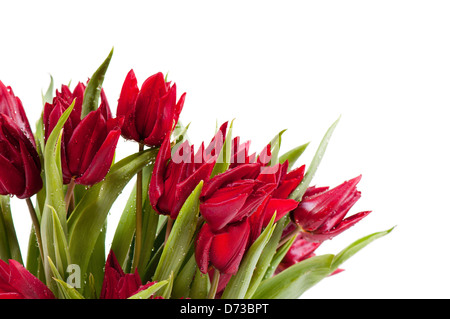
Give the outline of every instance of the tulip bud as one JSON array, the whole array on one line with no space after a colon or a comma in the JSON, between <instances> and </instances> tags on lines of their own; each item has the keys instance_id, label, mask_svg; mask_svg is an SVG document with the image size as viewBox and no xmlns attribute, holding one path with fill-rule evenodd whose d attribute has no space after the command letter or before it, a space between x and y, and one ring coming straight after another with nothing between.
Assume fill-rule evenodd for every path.
<instances>
[{"instance_id":1,"label":"tulip bud","mask_svg":"<svg viewBox=\"0 0 450 319\"><path fill-rule=\"evenodd\" d=\"M103 89L101 93L101 103L98 109L89 113L81 120L81 111L85 85L79 82L72 93L67 86L63 85L60 93L58 90L52 104L46 103L44 110L43 118L46 141L59 119L66 109L74 102L74 107L64 126L61 148L61 161L63 180L64 184L68 184L73 179L75 183L90 186L100 182L106 175L112 163L116 146L121 133L120 129L123 123L123 118L112 118L108 103Z\"/></svg>"},{"instance_id":2,"label":"tulip bud","mask_svg":"<svg viewBox=\"0 0 450 319\"><path fill-rule=\"evenodd\" d=\"M297 209L292 213L292 217L296 224L300 226L302 230L302 235L306 240L314 242L321 242L325 240L330 239L341 233L358 222L370 213L370 211L361 212L346 218L345 217L351 208L357 201L361 197L361 192L357 191L356 186L360 180L361 176L355 178L345 182L333 189L319 192L321 189L314 188L305 194Z\"/></svg>"},{"instance_id":3,"label":"tulip bud","mask_svg":"<svg viewBox=\"0 0 450 319\"><path fill-rule=\"evenodd\" d=\"M41 163L36 148L35 141L26 116L19 98L14 95L10 87L6 88L0 81L0 195L14 195L22 199L30 197L39 191L42 187L43 183L40 175L41 171Z\"/></svg>"},{"instance_id":4,"label":"tulip bud","mask_svg":"<svg viewBox=\"0 0 450 319\"><path fill-rule=\"evenodd\" d=\"M211 141L207 148L202 144L197 153L194 153L194 145L190 146L187 141L178 146L173 155L171 154L170 143L170 134L167 135L156 158L152 176L149 187L149 196L150 202L153 207L159 214L168 215L173 219L177 218L178 213L185 201L201 180L208 180L216 162L217 156L223 146L223 142L226 134L227 123L224 123Z\"/></svg>"},{"instance_id":5,"label":"tulip bud","mask_svg":"<svg viewBox=\"0 0 450 319\"><path fill-rule=\"evenodd\" d=\"M163 142L166 135L172 131L178 121L179 115L183 107L185 98L185 92L176 103L176 85L165 81L163 74L159 72L146 79L143 84L140 90L137 85L137 81L133 70L130 70L124 82L118 103L117 110L117 116L124 116L124 125L122 129L122 136L127 139L133 140L148 146L160 146Z\"/></svg>"},{"instance_id":6,"label":"tulip bud","mask_svg":"<svg viewBox=\"0 0 450 319\"><path fill-rule=\"evenodd\" d=\"M246 249L250 233L250 225L248 219L244 219L242 222L228 225L220 232L213 232L213 231L207 222L202 227L199 233L196 241L195 252L196 261L199 268L202 273L207 273L211 266L212 266L222 273L229 274L233 274L237 272L238 268Z\"/></svg>"}]
</instances>

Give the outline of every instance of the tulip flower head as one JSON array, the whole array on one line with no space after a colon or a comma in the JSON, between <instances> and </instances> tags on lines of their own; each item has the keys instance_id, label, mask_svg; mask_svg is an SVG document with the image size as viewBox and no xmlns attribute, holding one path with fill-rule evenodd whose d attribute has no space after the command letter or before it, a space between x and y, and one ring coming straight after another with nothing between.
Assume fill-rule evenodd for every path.
<instances>
[{"instance_id":1,"label":"tulip flower head","mask_svg":"<svg viewBox=\"0 0 450 319\"><path fill-rule=\"evenodd\" d=\"M34 276L24 267L18 262L14 260L9 260L9 264L2 260L0 260L0 299L54 299L55 297L49 288L37 278Z\"/></svg>"},{"instance_id":2,"label":"tulip flower head","mask_svg":"<svg viewBox=\"0 0 450 319\"><path fill-rule=\"evenodd\" d=\"M178 121L179 115L183 107L185 99L185 93L181 95L180 99L176 102L176 84L171 85L171 82L166 82L161 72L155 74L146 79L142 85L141 89L138 88L136 77L133 70L130 70L124 82L118 103L117 112L117 116L123 116L125 120L122 130L122 136L127 139L136 141L147 146L160 146L163 142L167 134L172 131Z\"/></svg>"},{"instance_id":3,"label":"tulip flower head","mask_svg":"<svg viewBox=\"0 0 450 319\"><path fill-rule=\"evenodd\" d=\"M29 123L22 106L20 99L14 95L10 87L6 88L0 81L0 195L14 195L22 199L28 198L35 194L42 188L41 169L41 163L37 152L34 138L30 128Z\"/></svg>"},{"instance_id":4,"label":"tulip flower head","mask_svg":"<svg viewBox=\"0 0 450 319\"><path fill-rule=\"evenodd\" d=\"M74 107L64 126L61 148L61 162L64 184L68 184L73 179L75 183L90 186L100 182L106 175L112 163L116 146L121 133L120 129L123 123L123 117L112 118L108 103L105 95L102 90L101 99L101 103L98 109L89 113L81 120L81 108L85 86L80 82L72 93L67 86L62 86L61 92L57 92L52 104L46 103L43 116L46 140L56 125L59 119L64 112L72 103L75 99Z\"/></svg>"},{"instance_id":5,"label":"tulip flower head","mask_svg":"<svg viewBox=\"0 0 450 319\"><path fill-rule=\"evenodd\" d=\"M111 250L108 256L105 266L104 278L100 295L100 299L126 299L135 294L152 286L156 282L149 282L143 285L136 268L135 273L129 274L125 274L112 250Z\"/></svg>"},{"instance_id":6,"label":"tulip flower head","mask_svg":"<svg viewBox=\"0 0 450 319\"><path fill-rule=\"evenodd\" d=\"M320 192L324 188L313 188L305 194L297 209L292 212L292 217L295 222L302 230L302 235L304 239L314 242L321 242L332 238L341 233L358 222L370 213L370 211L361 212L345 218L350 209L358 200L362 196L356 187L362 176L360 176L345 182L333 189L327 190Z\"/></svg>"},{"instance_id":7,"label":"tulip flower head","mask_svg":"<svg viewBox=\"0 0 450 319\"><path fill-rule=\"evenodd\" d=\"M168 215L173 219L177 218L178 213L185 201L201 180L208 180L216 162L217 156L223 145L224 138L226 134L227 123L224 123L220 128L205 150L203 143L195 154L194 147L186 141L177 147L173 155L171 154L170 141L170 134L167 135L156 158L152 176L149 187L149 197L151 205L159 214Z\"/></svg>"}]
</instances>

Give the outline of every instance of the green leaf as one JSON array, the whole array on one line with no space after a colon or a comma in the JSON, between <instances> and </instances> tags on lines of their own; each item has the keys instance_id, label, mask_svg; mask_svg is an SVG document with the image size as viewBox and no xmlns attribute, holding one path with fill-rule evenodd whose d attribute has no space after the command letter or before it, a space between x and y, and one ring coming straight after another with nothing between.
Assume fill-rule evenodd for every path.
<instances>
[{"instance_id":1,"label":"green leaf","mask_svg":"<svg viewBox=\"0 0 450 319\"><path fill-rule=\"evenodd\" d=\"M168 283L168 281L166 279L165 281L161 281L159 282L154 284L148 288L135 294L128 298L129 299L148 299L163 287L167 285Z\"/></svg>"},{"instance_id":2,"label":"green leaf","mask_svg":"<svg viewBox=\"0 0 450 319\"><path fill-rule=\"evenodd\" d=\"M288 217L284 216L283 218L278 221L276 226L270 239L264 248L254 270L245 298L248 299L253 295L263 278L271 264L272 259L276 252Z\"/></svg>"},{"instance_id":3,"label":"green leaf","mask_svg":"<svg viewBox=\"0 0 450 319\"><path fill-rule=\"evenodd\" d=\"M187 131L190 125L190 123L188 123L185 127L179 120L173 132L173 139L176 144L180 144L189 139L187 135Z\"/></svg>"},{"instance_id":4,"label":"green leaf","mask_svg":"<svg viewBox=\"0 0 450 319\"><path fill-rule=\"evenodd\" d=\"M394 228L394 227L388 230L375 233L364 237L354 242L350 245L337 254L333 260L331 267L331 272L335 271L338 267L355 254L363 248L375 240L385 236L391 232Z\"/></svg>"},{"instance_id":5,"label":"green leaf","mask_svg":"<svg viewBox=\"0 0 450 319\"><path fill-rule=\"evenodd\" d=\"M194 279L192 283L192 287L191 288L189 297L192 299L207 299L208 294L211 285L208 273L206 274L201 273L197 266Z\"/></svg>"},{"instance_id":6,"label":"green leaf","mask_svg":"<svg viewBox=\"0 0 450 319\"><path fill-rule=\"evenodd\" d=\"M82 275L86 275L87 267L97 239L105 222L111 207L123 189L133 176L145 166L155 159L158 150L146 150L127 157L113 165L104 180L93 186L89 189L74 210L71 215L68 221L69 235L69 250L72 261L80 266Z\"/></svg>"},{"instance_id":7,"label":"green leaf","mask_svg":"<svg viewBox=\"0 0 450 319\"><path fill-rule=\"evenodd\" d=\"M281 131L270 141L271 153L270 167L278 163L279 161L279 157L278 159L279 152L281 145L281 138L282 134L286 131L286 129Z\"/></svg>"},{"instance_id":8,"label":"green leaf","mask_svg":"<svg viewBox=\"0 0 450 319\"><path fill-rule=\"evenodd\" d=\"M291 193L290 198L299 201L301 201L302 198L314 176L321 161L325 152L330 139L340 119L339 117L330 127L327 131L322 140L314 156L306 173L299 186Z\"/></svg>"},{"instance_id":9,"label":"green leaf","mask_svg":"<svg viewBox=\"0 0 450 319\"><path fill-rule=\"evenodd\" d=\"M105 75L112 57L114 49L112 49L107 57L104 61L91 77L86 87L84 96L82 106L81 118L84 118L89 112L94 111L98 108L98 104Z\"/></svg>"},{"instance_id":10,"label":"green leaf","mask_svg":"<svg viewBox=\"0 0 450 319\"><path fill-rule=\"evenodd\" d=\"M134 185L123 211L119 222L116 228L111 246L111 250L113 251L118 261L124 270L129 259L130 249L135 234L136 224L136 185ZM149 257L152 251L158 224L159 216L151 207L148 196L148 189L153 168L153 164L147 166L142 170L143 186L142 192L143 214L143 222L142 245L140 263L137 269L141 272L145 267L143 265L149 261Z\"/></svg>"},{"instance_id":11,"label":"green leaf","mask_svg":"<svg viewBox=\"0 0 450 319\"><path fill-rule=\"evenodd\" d=\"M54 279L58 285L58 287L63 293L65 297L65 299L85 299L75 288L65 282L65 281L55 278Z\"/></svg>"},{"instance_id":12,"label":"green leaf","mask_svg":"<svg viewBox=\"0 0 450 319\"><path fill-rule=\"evenodd\" d=\"M47 257L47 262L50 268L53 275L53 279L55 282L57 286L59 294L59 299L84 299L84 297L73 287L65 282L62 277L60 273L57 269L52 260L50 257Z\"/></svg>"},{"instance_id":13,"label":"green leaf","mask_svg":"<svg viewBox=\"0 0 450 319\"><path fill-rule=\"evenodd\" d=\"M52 103L53 97L54 81L52 75L50 75L50 83L45 94L42 92L41 91L42 101L43 106L45 106L46 103Z\"/></svg>"},{"instance_id":14,"label":"green leaf","mask_svg":"<svg viewBox=\"0 0 450 319\"><path fill-rule=\"evenodd\" d=\"M61 155L61 137L62 129L70 114L74 106L74 101L61 116L47 140L44 151L44 156L45 160L44 164L46 193L45 204L43 208L40 224L41 224L42 249L44 255L57 262L58 267L63 267L59 262L62 261L65 265L67 260L63 257L57 259L56 252L61 251L62 247L55 251L55 241L59 239L54 237L57 235L67 238L67 231L66 214L60 157ZM46 282L52 291L56 291L56 285L53 280L51 270L47 260L43 260ZM53 230L55 225L62 230L62 234L59 233L59 230ZM54 221L55 217L58 221Z\"/></svg>"},{"instance_id":15,"label":"green leaf","mask_svg":"<svg viewBox=\"0 0 450 319\"><path fill-rule=\"evenodd\" d=\"M196 274L197 266L194 253L192 254L188 261L185 264L175 279L172 293L172 297L175 298L189 297L192 280Z\"/></svg>"},{"instance_id":16,"label":"green leaf","mask_svg":"<svg viewBox=\"0 0 450 319\"><path fill-rule=\"evenodd\" d=\"M307 290L324 278L329 275L332 261L333 261L334 255L324 255L320 256L314 257L305 260L292 266L273 277L269 278L262 282L252 297L254 299L297 299Z\"/></svg>"},{"instance_id":17,"label":"green leaf","mask_svg":"<svg viewBox=\"0 0 450 319\"><path fill-rule=\"evenodd\" d=\"M268 268L267 269L263 279L264 280L271 277L276 270L278 266L283 259L286 254L287 253L294 242L297 236L293 236L277 250L272 259Z\"/></svg>"},{"instance_id":18,"label":"green leaf","mask_svg":"<svg viewBox=\"0 0 450 319\"><path fill-rule=\"evenodd\" d=\"M23 264L20 248L17 237L11 213L10 204L10 197L8 196L0 195L0 260L6 260L13 259Z\"/></svg>"},{"instance_id":19,"label":"green leaf","mask_svg":"<svg viewBox=\"0 0 450 319\"><path fill-rule=\"evenodd\" d=\"M269 224L257 239L251 246L240 263L238 272L232 276L225 289L222 296L222 299L243 299L245 296L254 272L255 267L265 246L271 237L276 225L273 224L276 214L274 214Z\"/></svg>"},{"instance_id":20,"label":"green leaf","mask_svg":"<svg viewBox=\"0 0 450 319\"><path fill-rule=\"evenodd\" d=\"M294 165L298 159L303 153L309 144L310 143L306 143L306 144L301 145L294 148L280 156L279 161L282 165L285 161L288 161L288 170L291 170Z\"/></svg>"},{"instance_id":21,"label":"green leaf","mask_svg":"<svg viewBox=\"0 0 450 319\"><path fill-rule=\"evenodd\" d=\"M230 124L228 131L228 132L221 150L217 158L217 159L216 163L211 174L211 178L221 173L225 172L228 168L230 164L231 158L232 136L233 120Z\"/></svg>"},{"instance_id":22,"label":"green leaf","mask_svg":"<svg viewBox=\"0 0 450 319\"><path fill-rule=\"evenodd\" d=\"M157 281L168 279L171 273L176 277L179 270L189 249L195 233L198 219L200 199L199 198L203 185L203 181L201 181L187 199L180 210L166 243L152 280Z\"/></svg>"},{"instance_id":23,"label":"green leaf","mask_svg":"<svg viewBox=\"0 0 450 319\"><path fill-rule=\"evenodd\" d=\"M65 271L70 263L68 250L68 246L66 236L59 219L56 212L52 206L50 208L53 214L52 218L53 226L52 224L53 232L53 245L55 251L53 255L55 259L57 268L60 274L64 274Z\"/></svg>"}]
</instances>

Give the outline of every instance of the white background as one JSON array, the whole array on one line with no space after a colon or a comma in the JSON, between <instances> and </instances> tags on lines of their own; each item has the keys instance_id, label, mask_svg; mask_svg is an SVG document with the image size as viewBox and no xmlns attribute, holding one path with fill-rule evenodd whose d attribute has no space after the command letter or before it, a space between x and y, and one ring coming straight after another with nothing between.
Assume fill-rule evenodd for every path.
<instances>
[{"instance_id":1,"label":"white background","mask_svg":"<svg viewBox=\"0 0 450 319\"><path fill-rule=\"evenodd\" d=\"M46 90L51 73L59 87L61 83L86 81L114 46L114 54L104 85L114 114L122 84L127 72L133 67L140 84L150 75L159 71L169 72L169 79L177 83L179 93L188 92L181 120L191 124L189 136L196 144L212 137L216 124L235 118L235 134L252 141L252 151L259 151L279 130L288 129L283 136L282 152L306 142L312 142L300 161L308 165L324 132L338 116L343 115L312 184L334 186L360 174L364 175L359 187L363 195L352 211L373 210L372 214L345 233L321 246L319 253L336 253L353 241L367 234L397 226L391 234L373 243L344 264L345 271L322 282L306 293L303 298L449 298L449 227L450 219L448 201L449 159L450 47L450 3L446 1L190 1L144 1L2 1L0 8L0 80L12 87L23 103L31 123L36 123L41 110L41 90ZM13 199L14 218L22 246L26 248L30 223L24 202ZM135 143L120 141L117 157L122 158L137 150ZM129 185L110 215L112 228L120 213Z\"/></svg>"}]
</instances>

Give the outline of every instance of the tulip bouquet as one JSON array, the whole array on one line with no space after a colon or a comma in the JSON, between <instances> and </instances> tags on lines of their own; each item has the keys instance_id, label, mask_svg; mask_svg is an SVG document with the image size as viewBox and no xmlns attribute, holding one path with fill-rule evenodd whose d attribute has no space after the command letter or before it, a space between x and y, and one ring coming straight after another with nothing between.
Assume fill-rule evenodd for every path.
<instances>
[{"instance_id":1,"label":"tulip bouquet","mask_svg":"<svg viewBox=\"0 0 450 319\"><path fill-rule=\"evenodd\" d=\"M179 117L185 103L185 93L177 98L177 87L160 72L147 78L140 87L132 69L125 77L114 117L102 86L112 55L113 50L85 84L80 82L72 89L63 84L54 94L53 80L43 98L43 111L33 133L20 99L15 96L12 89L0 83L0 298L67 299L207 299L227 298L284 299L297 298L322 279L339 272L343 262L374 240L388 234L391 230L374 233L358 240L336 254L315 255L316 249L325 242L338 235L368 215L368 211L349 215L349 210L361 196L356 187L362 176L349 180L334 188L311 186L311 182L322 158L337 121L328 129L309 166L295 164L309 144L303 144L283 154L279 153L282 132L277 134L261 152L250 153L250 142L232 136L233 122L224 122L207 141L195 148L187 138L188 126L181 125ZM32 222L26 259L22 258L13 221L10 200L12 196L26 200ZM110 210L125 187L130 181L134 185L116 228L110 245L106 245L105 237ZM114 157L120 137L135 142L137 152L119 160Z\"/></svg>"}]
</instances>

